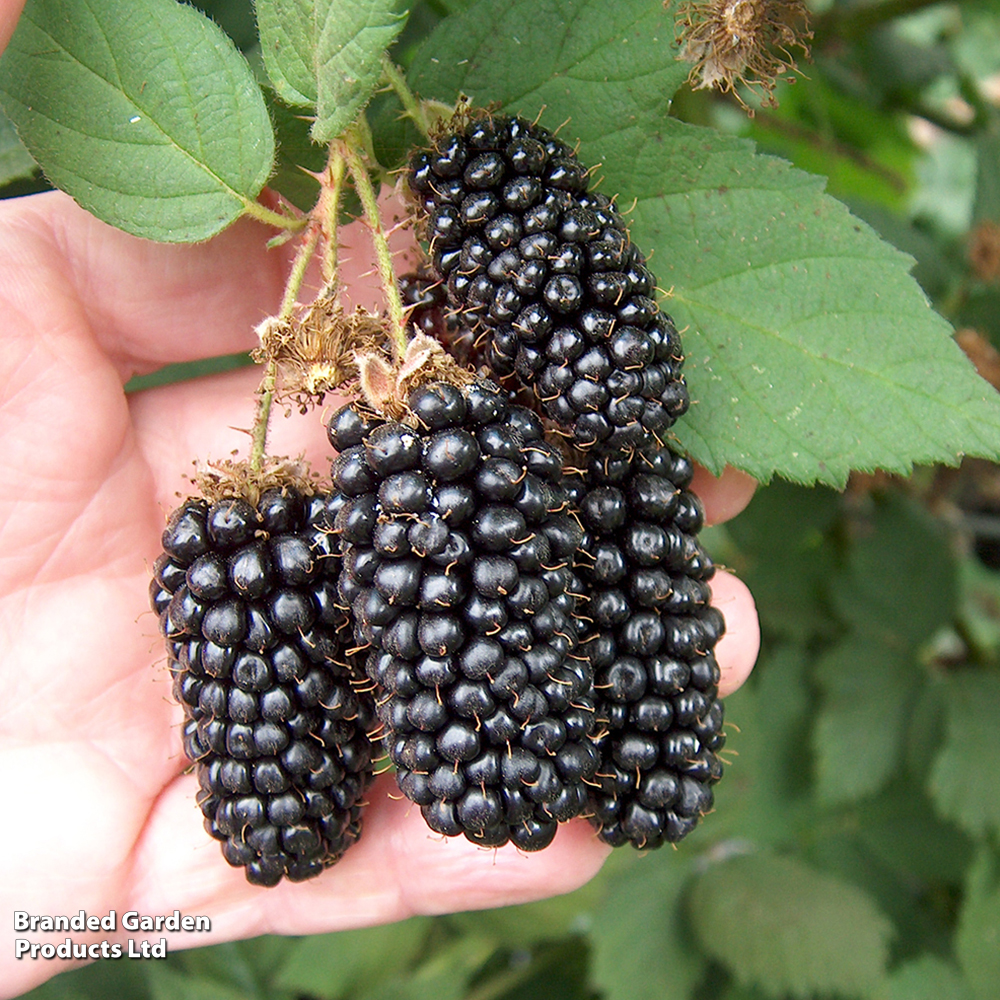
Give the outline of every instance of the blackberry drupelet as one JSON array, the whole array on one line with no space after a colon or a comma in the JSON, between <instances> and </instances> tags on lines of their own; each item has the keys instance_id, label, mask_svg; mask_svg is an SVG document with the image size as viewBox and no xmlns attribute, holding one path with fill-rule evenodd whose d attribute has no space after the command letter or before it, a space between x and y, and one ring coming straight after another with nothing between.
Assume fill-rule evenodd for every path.
<instances>
[{"instance_id":1,"label":"blackberry drupelet","mask_svg":"<svg viewBox=\"0 0 1000 1000\"><path fill-rule=\"evenodd\" d=\"M679 335L671 319L654 303L655 279L629 238L624 221L608 197L588 190L589 174L567 145L542 128L517 117L482 117L439 139L433 149L417 153L410 161L407 180L425 220L433 267L445 284L450 303L487 332L486 361L497 378L513 376L532 389L547 417L571 431L575 446L601 453L625 453L664 433L689 406Z\"/></svg>"},{"instance_id":2,"label":"blackberry drupelet","mask_svg":"<svg viewBox=\"0 0 1000 1000\"><path fill-rule=\"evenodd\" d=\"M200 787L198 799L209 834L222 842L222 852L229 865L244 867L247 879L256 885L273 886L284 876L295 882L315 876L332 864L361 836L361 798L373 779L372 744L367 734L375 727L373 698L357 689L364 672L352 669L343 651L350 634L347 612L337 603L336 579L340 561L331 528L343 500L338 495L309 495L288 487L264 491L256 505L238 496L220 500L190 499L172 513L162 538L164 551L156 561L149 594L167 644L174 696L184 709L183 750L195 765Z\"/></svg>"},{"instance_id":3,"label":"blackberry drupelet","mask_svg":"<svg viewBox=\"0 0 1000 1000\"><path fill-rule=\"evenodd\" d=\"M476 363L478 354L473 333L449 304L445 286L425 265L397 277L403 306L407 311L407 325L413 331L433 338L443 345L449 355L461 365L465 366Z\"/></svg>"},{"instance_id":4,"label":"blackberry drupelet","mask_svg":"<svg viewBox=\"0 0 1000 1000\"><path fill-rule=\"evenodd\" d=\"M492 847L511 842L529 852L549 845L559 824L583 812L598 759L592 740L594 709L590 664L577 653L581 621L575 615L580 583L570 565L583 531L567 509L560 453L543 440L541 422L535 414L513 405L489 382L457 387L437 381L410 392L406 421L382 421L349 404L330 419L330 441L340 453L333 463L334 486L347 497L335 523L344 550L339 597L352 608L358 645L370 646L366 669L379 694L378 713L399 786L436 832Z\"/></svg>"},{"instance_id":5,"label":"blackberry drupelet","mask_svg":"<svg viewBox=\"0 0 1000 1000\"><path fill-rule=\"evenodd\" d=\"M688 459L665 448L614 459L593 457L572 490L585 531L578 570L590 599L582 610L593 620L593 630L583 647L594 669L601 762L591 794L592 820L602 840L616 847L629 842L639 848L653 848L682 839L713 806L712 786L721 776L723 705L718 696L719 669L712 650L724 629L723 615L709 604L713 564L695 537L702 524L701 504L688 488L693 470Z\"/></svg>"}]
</instances>

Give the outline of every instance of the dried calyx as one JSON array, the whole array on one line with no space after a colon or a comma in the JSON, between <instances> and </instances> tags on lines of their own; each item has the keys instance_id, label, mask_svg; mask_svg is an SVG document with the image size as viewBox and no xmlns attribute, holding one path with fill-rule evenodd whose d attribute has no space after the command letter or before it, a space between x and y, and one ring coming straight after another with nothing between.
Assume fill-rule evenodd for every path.
<instances>
[{"instance_id":1,"label":"dried calyx","mask_svg":"<svg viewBox=\"0 0 1000 1000\"><path fill-rule=\"evenodd\" d=\"M303 412L310 406L321 402L326 394L357 377L358 371L355 357L358 352L388 351L388 339L385 320L360 308L346 314L335 288L327 288L298 317L271 316L256 328L261 345L253 353L254 360L262 365L272 361L278 366L279 399L294 401Z\"/></svg>"},{"instance_id":2,"label":"dried calyx","mask_svg":"<svg viewBox=\"0 0 1000 1000\"><path fill-rule=\"evenodd\" d=\"M679 7L677 26L681 49L679 58L693 64L688 81L697 89L712 88L731 93L750 115L754 114L736 90L738 83L762 90L764 106L776 106L774 91L778 80L783 74L799 71L790 49L799 47L807 60L810 53L808 41L813 36L808 27L808 11L802 0L690 0Z\"/></svg>"},{"instance_id":3,"label":"dried calyx","mask_svg":"<svg viewBox=\"0 0 1000 1000\"><path fill-rule=\"evenodd\" d=\"M195 475L195 484L199 494L210 503L233 498L242 498L256 507L262 494L271 489L293 489L303 495L307 496L320 491L322 485L303 457L266 456L259 469L254 469L248 461L224 460L207 462L198 469Z\"/></svg>"},{"instance_id":4,"label":"dried calyx","mask_svg":"<svg viewBox=\"0 0 1000 1000\"><path fill-rule=\"evenodd\" d=\"M416 334L409 342L403 356L396 362L392 362L381 352L356 352L355 358L360 390L365 400L376 412L392 419L402 419L409 413L407 401L412 390L428 382L441 382L460 387L476 381L476 376L456 363L439 342L424 334Z\"/></svg>"}]
</instances>

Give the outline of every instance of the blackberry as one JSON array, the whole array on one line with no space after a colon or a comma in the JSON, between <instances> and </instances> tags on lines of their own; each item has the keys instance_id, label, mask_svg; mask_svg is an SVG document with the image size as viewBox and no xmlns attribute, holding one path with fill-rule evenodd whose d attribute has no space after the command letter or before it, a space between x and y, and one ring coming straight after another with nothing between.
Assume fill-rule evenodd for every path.
<instances>
[{"instance_id":1,"label":"blackberry","mask_svg":"<svg viewBox=\"0 0 1000 1000\"><path fill-rule=\"evenodd\" d=\"M417 804L433 831L493 847L511 841L528 852L550 844L559 823L583 812L598 760L592 741L594 706L589 662L577 652L582 621L575 616L580 584L570 565L583 531L568 510L559 453L542 439L542 424L535 414L514 405L490 382L458 387L432 382L410 392L406 421L367 422L353 403L333 416L329 439L340 452L333 464L334 484L347 498L335 521L344 551L339 597L351 607L358 646L370 647L365 668L378 690L378 714L400 789Z\"/></svg>"},{"instance_id":2,"label":"blackberry","mask_svg":"<svg viewBox=\"0 0 1000 1000\"><path fill-rule=\"evenodd\" d=\"M719 669L712 650L725 628L721 614L711 606L708 583L715 569L696 539L702 518L699 500L687 489L693 472L689 460L665 448L611 460L594 457L571 491L585 529L578 570L590 599L583 610L593 621L593 631L583 646L594 671L601 761L590 795L592 821L607 844L653 848L682 839L713 806L712 786L721 776L723 704L718 697Z\"/></svg>"},{"instance_id":3,"label":"blackberry","mask_svg":"<svg viewBox=\"0 0 1000 1000\"><path fill-rule=\"evenodd\" d=\"M660 437L688 407L680 339L672 320L653 302L656 280L629 238L624 220L608 197L588 190L589 175L568 146L544 129L519 118L497 116L473 120L459 132L443 136L432 149L419 152L409 162L408 183L425 220L431 260L452 305L486 331L485 361L495 376L530 386L545 415L571 432L575 446L599 453L625 453Z\"/></svg>"},{"instance_id":4,"label":"blackberry","mask_svg":"<svg viewBox=\"0 0 1000 1000\"><path fill-rule=\"evenodd\" d=\"M190 499L173 512L162 537L163 552L156 561L149 595L166 639L174 696L184 709L183 745L199 779L198 801L209 834L220 841L227 863L244 867L249 882L273 886L284 876L295 882L315 876L336 861L360 837L362 796L373 780L372 745L367 734L375 725L373 698L358 688L364 673L353 669L344 652L349 622L336 591L339 558L331 528L344 499L336 495L307 495L288 487L264 491L255 505L238 496L219 500Z\"/></svg>"}]
</instances>

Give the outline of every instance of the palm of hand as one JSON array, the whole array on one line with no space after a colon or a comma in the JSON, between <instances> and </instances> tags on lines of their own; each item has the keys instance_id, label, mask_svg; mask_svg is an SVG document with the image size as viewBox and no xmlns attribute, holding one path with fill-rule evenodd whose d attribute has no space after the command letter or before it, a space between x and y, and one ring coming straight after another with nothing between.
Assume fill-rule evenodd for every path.
<instances>
[{"instance_id":1,"label":"palm of hand","mask_svg":"<svg viewBox=\"0 0 1000 1000\"><path fill-rule=\"evenodd\" d=\"M248 425L255 374L249 370L124 397L121 386L136 370L250 347L253 327L279 301L288 259L263 249L262 229L241 223L210 244L191 247L158 246L133 239L99 224L58 193L5 203L0 231L0 315L4 315L0 428L7 485L0 503L0 626L4 651L0 675L5 694L2 750L8 808L6 858L18 860L4 874L2 892L11 909L43 914L136 910L144 914L194 913L212 915L213 935L180 935L172 947L269 932L307 933L400 918L409 914L506 904L572 889L595 873L607 851L581 821L565 827L550 850L526 857L509 848L486 856L471 844L430 836L417 810L393 796L388 776L375 785L362 839L334 869L315 882L264 891L250 887L203 832L178 734L179 709L173 705L156 622L147 605L149 570L166 514L176 504L193 457L224 457L246 439L231 425ZM734 690L750 670L756 650L752 604L737 583L722 578L731 636L724 689ZM274 453L311 452L319 469L325 449L320 420L278 421ZM704 496L725 517L749 499L747 483L724 479ZM49 963L11 962L7 982L16 993L56 972Z\"/></svg>"}]
</instances>

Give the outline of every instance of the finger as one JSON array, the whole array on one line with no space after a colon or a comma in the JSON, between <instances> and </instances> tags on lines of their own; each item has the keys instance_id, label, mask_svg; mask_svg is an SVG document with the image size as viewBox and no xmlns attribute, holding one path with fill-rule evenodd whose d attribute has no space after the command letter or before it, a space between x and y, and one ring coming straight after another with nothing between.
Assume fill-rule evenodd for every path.
<instances>
[{"instance_id":1,"label":"finger","mask_svg":"<svg viewBox=\"0 0 1000 1000\"><path fill-rule=\"evenodd\" d=\"M58 191L12 200L0 205L0 268L18 274L18 287L0 293L0 304L7 295L22 306L27 303L39 329L88 331L117 368L123 380L166 364L247 350L256 344L255 326L280 307L296 240L270 250L266 246L274 230L244 218L210 241L192 245L160 244L134 237L100 222ZM374 265L370 236L359 223L341 230L341 280L350 290L345 306L360 305L377 314L384 310L384 298ZM402 256L414 247L411 230L395 227L390 246ZM387 199L383 212L389 222L402 218L402 207ZM300 301L308 301L318 288L318 277L313 273L302 290Z\"/></svg>"},{"instance_id":2,"label":"finger","mask_svg":"<svg viewBox=\"0 0 1000 1000\"><path fill-rule=\"evenodd\" d=\"M746 681L756 661L760 647L760 630L758 617L752 595L744 583L726 571L718 570L711 581L712 602L724 615L726 628L725 633L716 645L715 654L722 673L718 691L723 698L730 695Z\"/></svg>"},{"instance_id":3,"label":"finger","mask_svg":"<svg viewBox=\"0 0 1000 1000\"><path fill-rule=\"evenodd\" d=\"M243 459L249 455L251 429L255 408L254 393L261 379L261 371L255 367L173 384L132 394L128 401L139 448L154 478L154 497L165 513L177 504L177 493L187 497L192 491L190 480L195 464L231 458L236 451ZM327 476L333 452L326 438L325 420L345 399L330 395L322 406L303 414L277 405L273 408L267 451L269 455L297 457L302 454L315 471Z\"/></svg>"},{"instance_id":4,"label":"finger","mask_svg":"<svg viewBox=\"0 0 1000 1000\"><path fill-rule=\"evenodd\" d=\"M4 50L12 35L23 6L24 0L0 0L0 53Z\"/></svg>"},{"instance_id":5,"label":"finger","mask_svg":"<svg viewBox=\"0 0 1000 1000\"><path fill-rule=\"evenodd\" d=\"M728 520L740 513L748 504L757 486L756 480L745 473L727 465L719 477L715 477L703 467L697 465L690 489L701 499L704 508L706 524L717 524Z\"/></svg>"},{"instance_id":6,"label":"finger","mask_svg":"<svg viewBox=\"0 0 1000 1000\"><path fill-rule=\"evenodd\" d=\"M153 813L146 838L135 856L136 879L128 906L144 913L182 911L212 916L211 936L199 936L197 945L266 933L310 934L399 920L417 914L434 914L517 904L570 891L592 878L610 851L584 820L561 825L553 843L542 852L526 854L509 845L487 851L462 838L442 838L428 829L417 806L400 798L391 775L381 777L369 793L362 836L340 862L318 878L296 886L285 882L265 891L247 884L242 870L229 868L220 858L218 845L206 839L194 797L198 785L192 776L179 777L164 794ZM180 935L173 943L178 947L192 944L189 935Z\"/></svg>"}]
</instances>

